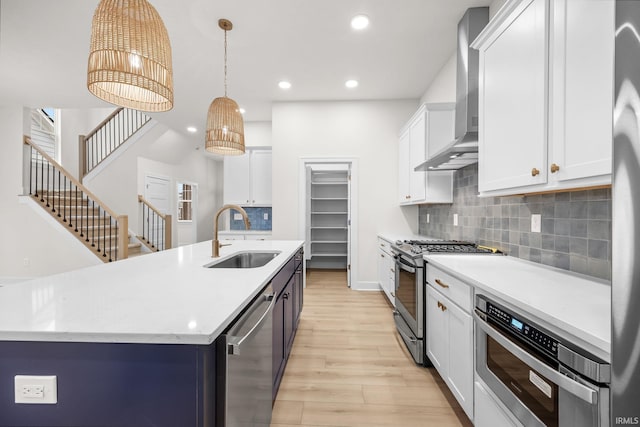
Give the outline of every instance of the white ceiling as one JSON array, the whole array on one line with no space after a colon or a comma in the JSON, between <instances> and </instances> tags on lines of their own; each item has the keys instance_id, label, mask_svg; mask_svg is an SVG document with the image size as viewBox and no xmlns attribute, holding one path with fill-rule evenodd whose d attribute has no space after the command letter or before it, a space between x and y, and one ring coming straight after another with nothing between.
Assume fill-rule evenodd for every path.
<instances>
[{"instance_id":1,"label":"white ceiling","mask_svg":"<svg viewBox=\"0 0 640 427\"><path fill-rule=\"evenodd\" d=\"M202 140L208 106L214 98L223 95L223 31L216 25L219 18L231 19L235 27L228 34L228 95L246 109L245 121L271 121L271 103L278 101L357 100L420 98L434 77L454 52L457 23L467 8L488 5L490 0L176 0L149 0L165 22L172 45L174 76L174 107L170 112L154 114L155 118L195 141ZM16 105L62 107L103 107L109 105L91 95L86 88L86 65L92 16L99 0L0 0L0 105ZM363 13L372 20L368 29L358 32L349 27L352 16ZM344 81L355 78L361 83L357 89L345 89ZM277 82L288 79L294 86L286 92L278 88ZM195 135L188 135L185 129L190 124L201 130Z\"/></svg>"}]
</instances>

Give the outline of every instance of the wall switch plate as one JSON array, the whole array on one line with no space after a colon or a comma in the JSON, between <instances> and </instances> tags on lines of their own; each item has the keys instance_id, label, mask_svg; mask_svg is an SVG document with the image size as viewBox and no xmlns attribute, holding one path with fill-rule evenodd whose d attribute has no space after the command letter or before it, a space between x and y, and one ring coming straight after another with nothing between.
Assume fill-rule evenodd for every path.
<instances>
[{"instance_id":1,"label":"wall switch plate","mask_svg":"<svg viewBox=\"0 0 640 427\"><path fill-rule=\"evenodd\" d=\"M238 213L234 213L233 219L237 221L240 220L244 219L242 218L242 214Z\"/></svg>"},{"instance_id":2,"label":"wall switch plate","mask_svg":"<svg viewBox=\"0 0 640 427\"><path fill-rule=\"evenodd\" d=\"M430 215L431 214L427 213L426 218L426 222L429 223L430 221Z\"/></svg>"},{"instance_id":3,"label":"wall switch plate","mask_svg":"<svg viewBox=\"0 0 640 427\"><path fill-rule=\"evenodd\" d=\"M17 375L14 377L15 399L15 403L38 404L57 404L57 376L41 376Z\"/></svg>"},{"instance_id":4,"label":"wall switch plate","mask_svg":"<svg viewBox=\"0 0 640 427\"><path fill-rule=\"evenodd\" d=\"M541 214L532 214L531 219L531 232L540 233L541 231Z\"/></svg>"},{"instance_id":5,"label":"wall switch plate","mask_svg":"<svg viewBox=\"0 0 640 427\"><path fill-rule=\"evenodd\" d=\"M263 215L263 219L266 220L270 219L269 218L269 214L268 213L264 213Z\"/></svg>"},{"instance_id":6,"label":"wall switch plate","mask_svg":"<svg viewBox=\"0 0 640 427\"><path fill-rule=\"evenodd\" d=\"M453 224L454 226L458 226L458 214L456 213L457 214L453 214Z\"/></svg>"}]
</instances>

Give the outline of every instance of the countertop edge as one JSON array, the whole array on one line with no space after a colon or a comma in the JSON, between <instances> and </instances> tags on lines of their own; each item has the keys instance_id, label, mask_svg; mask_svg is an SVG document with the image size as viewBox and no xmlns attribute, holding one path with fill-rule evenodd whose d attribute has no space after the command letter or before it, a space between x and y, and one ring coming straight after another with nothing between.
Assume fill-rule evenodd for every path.
<instances>
[{"instance_id":1,"label":"countertop edge","mask_svg":"<svg viewBox=\"0 0 640 427\"><path fill-rule=\"evenodd\" d=\"M587 331L579 329L574 325L567 323L533 307L511 296L477 280L472 277L454 270L434 257L438 255L425 255L424 259L435 266L444 270L452 276L474 287L475 289L474 296L479 289L488 293L490 297L496 297L498 301L515 307L520 310L531 320L548 326L551 332L561 335L569 334L574 343L609 363L611 362L611 356L610 351L606 351L606 348L610 348L611 344L592 334ZM594 278L576 274L576 276L589 279L601 284L606 285L606 281ZM527 262L523 260L515 259L511 257L510 260L520 262ZM564 270L558 273L572 273ZM540 265L541 268L549 266Z\"/></svg>"}]
</instances>

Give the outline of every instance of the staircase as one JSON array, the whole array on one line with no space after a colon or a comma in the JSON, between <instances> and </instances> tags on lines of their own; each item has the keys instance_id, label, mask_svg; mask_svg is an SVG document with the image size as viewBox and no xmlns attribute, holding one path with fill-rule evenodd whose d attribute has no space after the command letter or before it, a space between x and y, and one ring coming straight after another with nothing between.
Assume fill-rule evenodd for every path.
<instances>
[{"instance_id":1,"label":"staircase","mask_svg":"<svg viewBox=\"0 0 640 427\"><path fill-rule=\"evenodd\" d=\"M163 215L145 201L140 199L143 222L141 236L135 237L128 231L128 216L116 214L81 183L83 177L98 166L151 119L142 112L123 108L118 108L86 136L80 136L80 179L77 179L53 159L53 153L38 141L33 141L30 137L24 136L25 154L24 176L29 188L29 196L97 256L104 262L110 262L155 251L171 248L171 215ZM39 110L35 110L38 114L32 114L32 120L37 122L42 119Z\"/></svg>"},{"instance_id":2,"label":"staircase","mask_svg":"<svg viewBox=\"0 0 640 427\"><path fill-rule=\"evenodd\" d=\"M106 262L124 258L118 255L117 250L118 229L106 218L103 210L84 194L81 192L70 194L58 191L41 191L40 194L31 194L32 199L42 206L55 219L61 224L66 227L88 248ZM149 252L142 252L142 244L134 239L131 233L127 232L126 243L127 247L126 254L127 258L138 256Z\"/></svg>"}]
</instances>

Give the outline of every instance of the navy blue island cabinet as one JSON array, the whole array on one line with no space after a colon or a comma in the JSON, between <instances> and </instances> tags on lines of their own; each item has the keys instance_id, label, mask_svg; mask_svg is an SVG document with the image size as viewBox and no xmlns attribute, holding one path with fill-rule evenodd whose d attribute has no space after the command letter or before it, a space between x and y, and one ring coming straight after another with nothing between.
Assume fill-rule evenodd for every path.
<instances>
[{"instance_id":1,"label":"navy blue island cabinet","mask_svg":"<svg viewBox=\"0 0 640 427\"><path fill-rule=\"evenodd\" d=\"M20 342L2 341L0 345L0 426L7 427L35 426L57 427L130 426L181 427L185 426L210 427L215 426L215 345L149 344L50 342ZM14 375L57 375L58 404L15 404L14 399Z\"/></svg>"},{"instance_id":2,"label":"navy blue island cabinet","mask_svg":"<svg viewBox=\"0 0 640 427\"><path fill-rule=\"evenodd\" d=\"M276 300L273 313L273 400L275 401L279 387L292 346L302 308L303 296L302 263L304 250L300 249L295 255L275 277L272 283Z\"/></svg>"},{"instance_id":3,"label":"navy blue island cabinet","mask_svg":"<svg viewBox=\"0 0 640 427\"><path fill-rule=\"evenodd\" d=\"M214 427L216 423L216 409L224 398L216 363L222 363L215 340L211 345L175 344L8 341L0 341L0 427ZM273 352L274 400L290 351L302 307L302 251L300 248L271 280L277 300L273 314ZM19 404L14 401L14 379L15 375L57 375L57 404Z\"/></svg>"}]
</instances>

